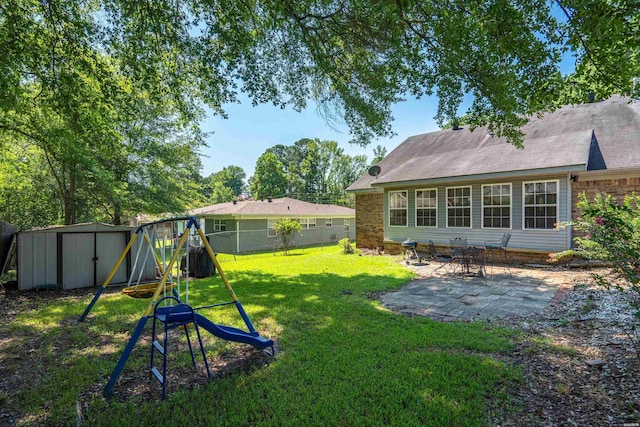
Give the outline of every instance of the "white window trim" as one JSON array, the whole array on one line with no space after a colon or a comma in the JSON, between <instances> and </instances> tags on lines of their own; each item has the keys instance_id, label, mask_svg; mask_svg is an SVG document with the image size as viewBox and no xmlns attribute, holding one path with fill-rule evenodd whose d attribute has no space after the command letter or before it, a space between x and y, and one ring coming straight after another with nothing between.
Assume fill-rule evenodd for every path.
<instances>
[{"instance_id":1,"label":"white window trim","mask_svg":"<svg viewBox=\"0 0 640 427\"><path fill-rule=\"evenodd\" d=\"M490 184L481 184L481 229L498 230L513 230L513 187L512 183L492 183ZM484 186L493 186L495 185L509 185L510 189L510 200L509 211L510 219L508 228L498 227L484 227L484 210L485 206L484 201ZM524 210L523 215L524 217Z\"/></svg>"},{"instance_id":2,"label":"white window trim","mask_svg":"<svg viewBox=\"0 0 640 427\"><path fill-rule=\"evenodd\" d=\"M473 186L468 184L467 186L445 187L445 203L446 207L445 222L446 228L459 229L473 229ZM448 189L457 189L459 188L470 188L470 197L469 195L470 201L469 207L470 213L470 227L461 227L449 226L448 217L448 212L450 208L456 208L454 207L448 207Z\"/></svg>"},{"instance_id":3,"label":"white window trim","mask_svg":"<svg viewBox=\"0 0 640 427\"><path fill-rule=\"evenodd\" d=\"M387 201L388 207L387 211L388 215L388 226L396 228L407 228L409 221L408 213L409 209L409 199L408 201L409 194L408 190L394 190L388 192L388 196ZM406 212L406 216L407 220L405 225L391 225L391 193L405 193L406 197L407 206L404 208ZM395 209L402 209L400 208L392 208Z\"/></svg>"},{"instance_id":4,"label":"white window trim","mask_svg":"<svg viewBox=\"0 0 640 427\"><path fill-rule=\"evenodd\" d=\"M415 223L415 228L429 228L433 229L438 228L438 192L437 188L422 188L420 189L416 189L414 194L415 216L414 215ZM417 195L417 191L435 191L435 195L436 203L435 210L436 226L420 226L417 224L418 220L418 209L433 209L431 208L419 208L417 201L418 200Z\"/></svg>"},{"instance_id":5,"label":"white window trim","mask_svg":"<svg viewBox=\"0 0 640 427\"><path fill-rule=\"evenodd\" d=\"M350 230L350 224L351 226L350 218L345 218L343 223L345 232L349 232Z\"/></svg>"},{"instance_id":6,"label":"white window trim","mask_svg":"<svg viewBox=\"0 0 640 427\"><path fill-rule=\"evenodd\" d=\"M226 231L226 220L224 219L214 219L214 232L219 232ZM224 222L225 230L222 230L221 227Z\"/></svg>"},{"instance_id":7,"label":"white window trim","mask_svg":"<svg viewBox=\"0 0 640 427\"><path fill-rule=\"evenodd\" d=\"M527 181L522 183L522 230L525 230L533 232L557 232L560 230L557 226L553 228L525 228L526 221L525 208L525 185L529 184L555 182L557 191L556 204L555 203L556 211L556 219L555 224L558 224L560 221L560 208L559 204L560 198L560 181L557 179L553 179L549 180L545 180ZM544 205L547 206L553 206L551 205Z\"/></svg>"},{"instance_id":8,"label":"white window trim","mask_svg":"<svg viewBox=\"0 0 640 427\"><path fill-rule=\"evenodd\" d=\"M317 225L317 223L316 218L298 218L300 219L296 219L301 225L303 230L304 229L315 229ZM313 225L313 227L310 226Z\"/></svg>"},{"instance_id":9,"label":"white window trim","mask_svg":"<svg viewBox=\"0 0 640 427\"><path fill-rule=\"evenodd\" d=\"M332 222L332 218L326 218L325 221L325 227L329 228L333 227Z\"/></svg>"},{"instance_id":10,"label":"white window trim","mask_svg":"<svg viewBox=\"0 0 640 427\"><path fill-rule=\"evenodd\" d=\"M274 219L267 219L268 224L267 225L267 235L269 238L276 237L277 237L277 231L275 230L275 226L276 220ZM271 230L273 230L273 235L271 234Z\"/></svg>"}]
</instances>

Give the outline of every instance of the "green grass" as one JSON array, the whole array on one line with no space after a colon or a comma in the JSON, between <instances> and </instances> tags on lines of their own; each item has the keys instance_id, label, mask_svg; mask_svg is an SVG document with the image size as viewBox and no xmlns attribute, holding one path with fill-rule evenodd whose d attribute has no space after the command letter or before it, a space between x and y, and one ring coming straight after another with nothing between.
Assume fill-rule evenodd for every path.
<instances>
[{"instance_id":1,"label":"green grass","mask_svg":"<svg viewBox=\"0 0 640 427\"><path fill-rule=\"evenodd\" d=\"M238 370L198 387L172 388L167 401L159 401L159 385L155 399L145 400L130 394L123 398L120 390L131 385L131 376L147 384L150 325L126 366L114 398L104 400L100 394L130 334L149 302L111 293L101 298L85 323L74 323L88 302L90 296L61 298L41 308L26 309L9 324L11 339L0 350L19 355L8 368L26 370L6 375L28 375L30 385L0 397L0 404L18 412L18 424L75 425L79 405L86 425L297 425L489 425L495 405L511 405L505 390L521 377L519 371L500 362L498 355L510 351L513 332L484 323L440 322L394 314L369 297L370 293L395 289L413 278L412 273L389 257L342 255L336 246L293 251L289 256L262 254L220 258L223 269L257 329L264 335L275 339L279 353L271 363ZM199 305L230 300L218 277L190 283L190 304ZM244 347L214 339L205 332L208 358L220 360ZM242 327L242 322L233 306L203 310L203 314L217 322ZM189 366L188 352L179 352L170 366Z\"/></svg>"}]
</instances>

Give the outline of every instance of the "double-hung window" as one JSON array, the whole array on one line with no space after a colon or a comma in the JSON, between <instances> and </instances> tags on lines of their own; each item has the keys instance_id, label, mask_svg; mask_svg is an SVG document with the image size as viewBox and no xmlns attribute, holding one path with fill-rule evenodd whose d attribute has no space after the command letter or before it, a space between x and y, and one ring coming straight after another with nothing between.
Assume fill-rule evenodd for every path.
<instances>
[{"instance_id":1,"label":"double-hung window","mask_svg":"<svg viewBox=\"0 0 640 427\"><path fill-rule=\"evenodd\" d=\"M558 221L558 195L559 183L557 180L549 181L527 182L523 183L524 205L524 229L554 229Z\"/></svg>"},{"instance_id":2,"label":"double-hung window","mask_svg":"<svg viewBox=\"0 0 640 427\"><path fill-rule=\"evenodd\" d=\"M345 232L349 232L350 230L350 218L345 218L344 221L344 230Z\"/></svg>"},{"instance_id":3,"label":"double-hung window","mask_svg":"<svg viewBox=\"0 0 640 427\"><path fill-rule=\"evenodd\" d=\"M471 186L461 187L447 188L447 227L454 227L471 228Z\"/></svg>"},{"instance_id":4,"label":"double-hung window","mask_svg":"<svg viewBox=\"0 0 640 427\"><path fill-rule=\"evenodd\" d=\"M301 225L303 229L311 229L316 227L316 218L302 218L298 220Z\"/></svg>"},{"instance_id":5,"label":"double-hung window","mask_svg":"<svg viewBox=\"0 0 640 427\"><path fill-rule=\"evenodd\" d=\"M421 189L415 191L416 217L416 227L437 227L437 189Z\"/></svg>"},{"instance_id":6,"label":"double-hung window","mask_svg":"<svg viewBox=\"0 0 640 427\"><path fill-rule=\"evenodd\" d=\"M226 220L216 219L214 219L214 230L215 232L226 231Z\"/></svg>"},{"instance_id":7,"label":"double-hung window","mask_svg":"<svg viewBox=\"0 0 640 427\"><path fill-rule=\"evenodd\" d=\"M273 237L277 236L277 233L275 227L276 220L274 219L268 219L268 237Z\"/></svg>"},{"instance_id":8,"label":"double-hung window","mask_svg":"<svg viewBox=\"0 0 640 427\"><path fill-rule=\"evenodd\" d=\"M511 228L511 184L493 184L482 186L482 198L483 228L503 228L507 229Z\"/></svg>"},{"instance_id":9,"label":"double-hung window","mask_svg":"<svg viewBox=\"0 0 640 427\"><path fill-rule=\"evenodd\" d=\"M332 227L332 218L327 218L325 221L325 226L328 228Z\"/></svg>"},{"instance_id":10,"label":"double-hung window","mask_svg":"<svg viewBox=\"0 0 640 427\"><path fill-rule=\"evenodd\" d=\"M408 208L407 191L389 191L389 226L408 226Z\"/></svg>"}]
</instances>

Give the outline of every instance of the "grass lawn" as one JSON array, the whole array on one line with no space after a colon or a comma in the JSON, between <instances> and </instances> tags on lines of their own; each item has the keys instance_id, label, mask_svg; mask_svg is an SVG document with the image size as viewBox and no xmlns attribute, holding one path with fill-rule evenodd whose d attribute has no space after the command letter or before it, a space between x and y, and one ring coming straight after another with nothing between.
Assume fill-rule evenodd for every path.
<instances>
[{"instance_id":1,"label":"grass lawn","mask_svg":"<svg viewBox=\"0 0 640 427\"><path fill-rule=\"evenodd\" d=\"M193 373L183 335L174 330L170 338L169 387L169 397L161 402L159 385L148 378L151 321L127 364L110 400L102 397L102 389L149 300L136 300L113 291L102 296L84 323L75 322L90 299L92 290L75 293L58 293L44 304L37 302L45 293L18 294L16 302L5 302L10 312L0 323L0 376L14 379L9 390L0 379L0 412L10 413L17 424L46 425L72 425L79 419L85 425L273 425L353 426L360 425L488 425L497 407L513 405L504 390L522 374L499 361L499 355L510 350L511 331L483 323L443 323L395 314L383 308L370 294L397 288L411 279L413 274L391 257L342 255L336 246L292 251L288 256L268 254L228 257L220 255L222 267L260 334L275 339L278 352L274 360L241 344L220 341L203 331L207 353L215 378L207 383L202 369ZM230 300L219 277L190 282L190 303L195 306ZM202 314L221 324L244 327L234 306L202 310Z\"/></svg>"}]
</instances>

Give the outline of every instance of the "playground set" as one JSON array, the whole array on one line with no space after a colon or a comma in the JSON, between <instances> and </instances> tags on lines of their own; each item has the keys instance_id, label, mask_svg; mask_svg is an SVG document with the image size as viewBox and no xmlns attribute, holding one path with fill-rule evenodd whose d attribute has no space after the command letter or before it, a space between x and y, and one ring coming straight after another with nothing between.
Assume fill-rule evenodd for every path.
<instances>
[{"instance_id":1,"label":"playground set","mask_svg":"<svg viewBox=\"0 0 640 427\"><path fill-rule=\"evenodd\" d=\"M274 355L274 341L263 337L257 332L225 275L196 217L178 217L148 223L138 227L125 248L113 269L78 320L83 322L130 251L136 239L143 238L145 244L138 244L135 258L127 285L122 292L129 296L137 298L151 298L149 305L137 324L103 392L105 398L110 395L148 320L153 320L150 362L150 373L162 386L162 398L166 398L167 368L167 349L168 331L181 327L185 333L194 368L196 368L195 356L189 335L189 325L194 326L208 378L211 376L199 329L203 329L217 337L225 340L248 344ZM198 235L210 260L220 276L231 298L231 301L196 307L189 306L189 274L192 249L203 249L191 246L191 235ZM249 331L215 323L198 312L199 310L228 305L234 305ZM147 263L149 256L153 257L160 280L154 283L141 283L142 269ZM172 226L178 222L187 222L184 231L179 238L171 238L169 245L163 233L167 224ZM156 353L162 356L162 366L161 370L154 366ZM156 339L159 324L162 325L163 335L162 343ZM178 259L184 247L186 255L178 269ZM185 273L181 280L180 270ZM174 276L175 269L179 272Z\"/></svg>"}]
</instances>

